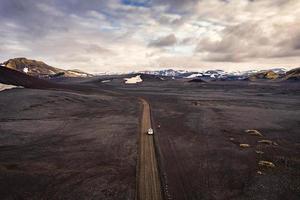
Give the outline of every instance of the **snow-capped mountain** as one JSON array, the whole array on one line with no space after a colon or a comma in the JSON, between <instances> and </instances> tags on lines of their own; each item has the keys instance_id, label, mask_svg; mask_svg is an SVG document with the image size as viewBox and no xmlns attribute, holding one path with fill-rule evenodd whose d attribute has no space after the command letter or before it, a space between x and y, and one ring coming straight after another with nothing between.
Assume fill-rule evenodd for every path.
<instances>
[{"instance_id":1,"label":"snow-capped mountain","mask_svg":"<svg viewBox=\"0 0 300 200\"><path fill-rule=\"evenodd\" d=\"M167 76L171 76L175 77L179 76L188 72L189 71L184 70L180 70L167 69L165 70L148 71L140 71L139 73L152 75Z\"/></svg>"},{"instance_id":2,"label":"snow-capped mountain","mask_svg":"<svg viewBox=\"0 0 300 200\"><path fill-rule=\"evenodd\" d=\"M278 74L284 74L289 70L287 70L284 68L273 68L269 70L272 71Z\"/></svg>"},{"instance_id":3,"label":"snow-capped mountain","mask_svg":"<svg viewBox=\"0 0 300 200\"><path fill-rule=\"evenodd\" d=\"M198 71L176 70L170 69L162 70L146 71L142 71L138 73L160 76L165 76L177 78L195 79L200 78L198 79L209 80L245 80L256 75L256 74L267 73L265 72L269 73L271 72L278 75L277 77L282 77L288 71L284 68L272 68L268 70L253 70L241 71L227 72L223 70L215 69L217 70Z\"/></svg>"}]
</instances>

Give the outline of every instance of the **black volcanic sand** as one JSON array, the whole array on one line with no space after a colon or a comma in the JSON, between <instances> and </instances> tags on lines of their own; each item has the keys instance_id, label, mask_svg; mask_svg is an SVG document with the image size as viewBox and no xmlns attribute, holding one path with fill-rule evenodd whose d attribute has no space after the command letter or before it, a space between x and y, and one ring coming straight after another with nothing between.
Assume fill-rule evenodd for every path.
<instances>
[{"instance_id":1,"label":"black volcanic sand","mask_svg":"<svg viewBox=\"0 0 300 200\"><path fill-rule=\"evenodd\" d=\"M23 89L14 89L0 92L0 199L135 199L137 148L140 114L137 97L142 97L148 100L151 105L155 132L155 138L164 190L166 199L212 199L249 200L264 199L268 200L299 199L300 195L300 83L241 82L190 83L186 80L164 81L149 77L145 82L134 85L124 85L123 76L97 78L69 80L60 80L70 92ZM262 133L263 137L246 134L245 129L257 129ZM275 164L274 169L258 165L259 161L269 161ZM249 144L250 148L240 148L241 143ZM270 140L272 144L258 143L263 140ZM112 81L104 84L100 81L108 79ZM115 92L123 93L125 96L118 96ZM254 151L265 152L260 155ZM58 88L57 83L54 88Z\"/></svg>"},{"instance_id":2,"label":"black volcanic sand","mask_svg":"<svg viewBox=\"0 0 300 200\"><path fill-rule=\"evenodd\" d=\"M181 81L159 82L144 82L138 86L126 85L120 86L114 83L107 84L131 95L142 96L150 101L152 109L156 141L160 155L161 176L164 183L164 192L167 199L212 199L252 200L260 199L277 200L286 199L300 199L300 83L263 83L239 82L192 83ZM244 131L247 129L258 129L264 137L250 135ZM274 168L259 166L259 161L269 161L275 164ZM272 144L259 143L260 140L271 140ZM250 148L240 148L241 143L249 144ZM255 151L265 152L260 154Z\"/></svg>"},{"instance_id":3,"label":"black volcanic sand","mask_svg":"<svg viewBox=\"0 0 300 200\"><path fill-rule=\"evenodd\" d=\"M135 199L136 178L137 146L137 138L139 119L139 105L137 100L118 97L101 93L95 94L84 94L68 92L25 89L13 89L0 92L0 199L124 199Z\"/></svg>"}]
</instances>

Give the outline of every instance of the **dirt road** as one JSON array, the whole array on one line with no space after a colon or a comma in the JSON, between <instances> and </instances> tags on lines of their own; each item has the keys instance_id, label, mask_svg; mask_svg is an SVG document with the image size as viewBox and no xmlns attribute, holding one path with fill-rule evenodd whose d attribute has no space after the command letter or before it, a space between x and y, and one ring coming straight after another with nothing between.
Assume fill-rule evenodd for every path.
<instances>
[{"instance_id":1,"label":"dirt road","mask_svg":"<svg viewBox=\"0 0 300 200\"><path fill-rule=\"evenodd\" d=\"M138 180L138 184L137 199L142 200L158 200L162 199L161 188L156 157L155 153L154 144L154 140L153 136L147 134L147 130L151 127L150 108L148 102L143 99L141 99L143 106L143 110L141 126L139 153L139 161Z\"/></svg>"}]
</instances>

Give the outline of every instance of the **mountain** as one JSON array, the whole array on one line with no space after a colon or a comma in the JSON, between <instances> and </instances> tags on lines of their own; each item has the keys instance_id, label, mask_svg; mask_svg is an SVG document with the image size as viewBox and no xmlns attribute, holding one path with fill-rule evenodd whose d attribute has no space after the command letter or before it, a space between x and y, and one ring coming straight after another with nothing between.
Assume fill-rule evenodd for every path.
<instances>
[{"instance_id":1,"label":"mountain","mask_svg":"<svg viewBox=\"0 0 300 200\"><path fill-rule=\"evenodd\" d=\"M31 60L24 58L13 58L15 59L10 59L2 64L3 65L8 68L22 72L32 76L52 75L63 71L59 69L52 67L40 61Z\"/></svg>"},{"instance_id":2,"label":"mountain","mask_svg":"<svg viewBox=\"0 0 300 200\"><path fill-rule=\"evenodd\" d=\"M200 79L205 82L210 81L214 81L218 80L223 81L234 81L238 80L259 81L267 80L272 81L295 80L299 80L299 75L300 67L289 71L283 68L272 68L268 70L251 70L245 71L227 72L223 70L209 70L200 72L194 71L178 70L168 69L164 70L148 71L142 71L138 73L142 74L153 75L160 77L172 77L177 79L180 78L192 79L194 83L197 82L196 79Z\"/></svg>"},{"instance_id":3,"label":"mountain","mask_svg":"<svg viewBox=\"0 0 300 200\"><path fill-rule=\"evenodd\" d=\"M295 80L299 80L299 74L300 68L298 68L288 71L283 68L272 68L268 70L251 70L245 71L227 72L223 70L219 70L195 71L179 70L167 69L161 70L133 72L133 74L139 74L143 77L150 80L155 80L153 79L161 80L178 79L182 78L191 79L200 79L206 82L209 81L234 81L238 80L259 81L269 80L272 81ZM42 78L56 79L62 77L89 77L93 75L86 73L79 70L65 70L50 66L45 63L40 61L32 60L25 58L14 58L2 63L3 66L23 73L32 76Z\"/></svg>"},{"instance_id":4,"label":"mountain","mask_svg":"<svg viewBox=\"0 0 300 200\"><path fill-rule=\"evenodd\" d=\"M147 71L142 71L138 73L144 74L160 76L166 77L183 78L190 79L194 79L201 78L201 79L206 81L217 80L223 80L229 78L227 79L233 80L237 80L244 79L245 77L241 75L235 75L231 73L228 73L222 70L211 70L199 72L195 71L177 70L169 69L165 69L167 70Z\"/></svg>"},{"instance_id":5,"label":"mountain","mask_svg":"<svg viewBox=\"0 0 300 200\"><path fill-rule=\"evenodd\" d=\"M189 78L187 79L193 78L197 78L201 79L205 81L209 81L222 80L222 81L229 80L243 80L247 78L247 77L244 73L236 72L227 72L223 70L206 70L208 71L200 72L195 72L184 78Z\"/></svg>"},{"instance_id":6,"label":"mountain","mask_svg":"<svg viewBox=\"0 0 300 200\"><path fill-rule=\"evenodd\" d=\"M298 68L296 68L291 70L287 72L286 73L283 79L286 80L290 80L299 81L300 79L300 67Z\"/></svg>"},{"instance_id":7,"label":"mountain","mask_svg":"<svg viewBox=\"0 0 300 200\"><path fill-rule=\"evenodd\" d=\"M270 70L278 74L283 75L288 71L284 68L274 68L270 69Z\"/></svg>"},{"instance_id":8,"label":"mountain","mask_svg":"<svg viewBox=\"0 0 300 200\"><path fill-rule=\"evenodd\" d=\"M16 70L20 72L25 73L31 76L48 78L63 77L84 77L91 76L90 74L77 70L65 70L50 66L40 61L32 60L25 58L13 58L15 59L11 59L1 64L4 66L11 69Z\"/></svg>"},{"instance_id":9,"label":"mountain","mask_svg":"<svg viewBox=\"0 0 300 200\"><path fill-rule=\"evenodd\" d=\"M137 73L152 75L163 76L165 76L179 77L183 76L188 73L192 73L193 72L189 72L185 70L181 70L165 69L167 70L163 70L147 71L141 71Z\"/></svg>"},{"instance_id":10,"label":"mountain","mask_svg":"<svg viewBox=\"0 0 300 200\"><path fill-rule=\"evenodd\" d=\"M248 78L250 79L248 80L254 81L259 79L262 80L262 79L265 80L275 80L279 78L280 76L281 75L271 70L266 70L268 71L261 71L257 73L251 74Z\"/></svg>"}]
</instances>

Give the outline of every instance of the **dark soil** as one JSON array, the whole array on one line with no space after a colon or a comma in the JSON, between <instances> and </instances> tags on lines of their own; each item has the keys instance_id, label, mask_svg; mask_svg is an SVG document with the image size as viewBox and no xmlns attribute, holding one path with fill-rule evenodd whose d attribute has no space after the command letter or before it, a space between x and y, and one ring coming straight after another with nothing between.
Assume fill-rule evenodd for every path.
<instances>
[{"instance_id":1,"label":"dark soil","mask_svg":"<svg viewBox=\"0 0 300 200\"><path fill-rule=\"evenodd\" d=\"M135 195L136 180L137 140L139 116L139 106L137 100L116 97L111 95L97 94L86 94L70 92L24 89L13 89L0 92L0 199L134 199Z\"/></svg>"},{"instance_id":2,"label":"dark soil","mask_svg":"<svg viewBox=\"0 0 300 200\"><path fill-rule=\"evenodd\" d=\"M77 79L70 83L63 81L63 87L56 83L54 88L68 91L17 89L0 92L0 199L134 199L136 191L137 135L139 128L139 105L137 97L144 97L151 104L155 142L161 178L166 199L210 199L250 200L254 199L279 200L284 199L295 200L300 198L300 84L296 82L257 82L241 81L201 83L190 83L185 80L160 80L152 79L136 85L124 85L124 76L114 76L112 81L104 84L96 77L85 81ZM263 135L262 137L251 135L244 131L248 129L256 129ZM275 167L268 167L259 165L260 160L274 163ZM271 144L261 143L260 140L270 140ZM239 144L249 144L249 148L242 148ZM43 89L47 89L47 83Z\"/></svg>"},{"instance_id":3,"label":"dark soil","mask_svg":"<svg viewBox=\"0 0 300 200\"><path fill-rule=\"evenodd\" d=\"M132 95L143 96L151 103L157 147L160 154L159 158L166 199L245 199L264 199L275 200L300 198L300 136L299 132L300 126L300 83L272 83L228 82L202 83L198 84L181 81L167 81L165 82L145 82L137 87L123 85L117 89ZM253 136L244 131L248 129L257 129L264 137ZM258 165L259 161L270 161L276 166L272 168ZM262 140L271 140L273 144L258 143ZM239 144L249 144L250 148L242 148Z\"/></svg>"}]
</instances>

